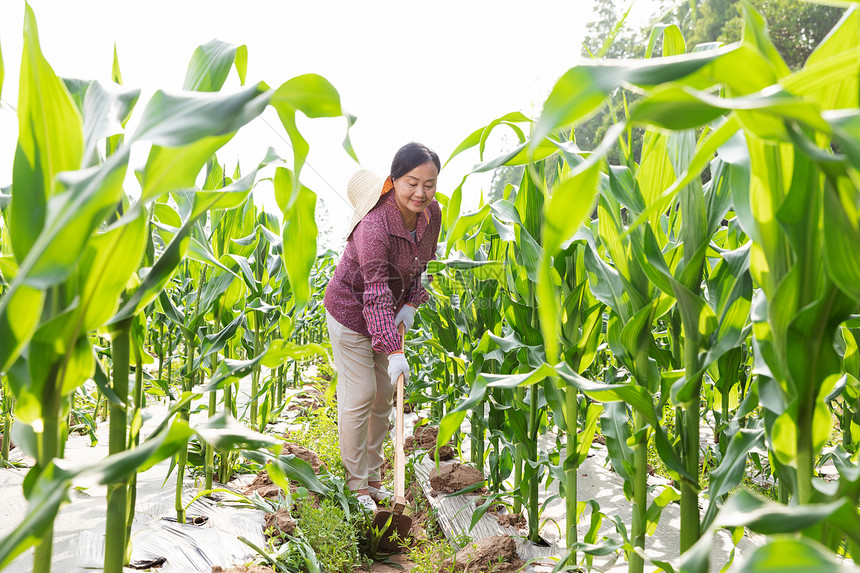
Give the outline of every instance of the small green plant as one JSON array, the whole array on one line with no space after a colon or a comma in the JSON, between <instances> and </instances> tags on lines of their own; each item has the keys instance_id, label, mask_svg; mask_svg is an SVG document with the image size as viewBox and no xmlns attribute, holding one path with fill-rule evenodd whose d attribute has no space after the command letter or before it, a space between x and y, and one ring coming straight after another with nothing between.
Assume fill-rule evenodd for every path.
<instances>
[{"instance_id":1,"label":"small green plant","mask_svg":"<svg viewBox=\"0 0 860 573\"><path fill-rule=\"evenodd\" d=\"M331 381L334 376L334 371L332 365L328 362L324 361L320 361L317 366L317 377L323 380L327 381Z\"/></svg>"},{"instance_id":2,"label":"small green plant","mask_svg":"<svg viewBox=\"0 0 860 573\"><path fill-rule=\"evenodd\" d=\"M326 498L317 504L311 496L304 496L296 499L295 514L299 520L299 526L303 536L316 553L323 570L332 573L349 573L359 566L369 565L370 561L359 550L358 523L361 518L354 511L349 518L337 502Z\"/></svg>"},{"instance_id":3,"label":"small green plant","mask_svg":"<svg viewBox=\"0 0 860 573\"><path fill-rule=\"evenodd\" d=\"M343 468L339 448L336 410L332 407L327 406L313 411L306 417L298 420L302 425L301 429L291 433L289 441L310 449L317 453L327 468L334 473L341 473Z\"/></svg>"},{"instance_id":4,"label":"small green plant","mask_svg":"<svg viewBox=\"0 0 860 573\"><path fill-rule=\"evenodd\" d=\"M455 555L457 550L454 546L443 539L435 541L427 541L409 549L408 554L409 560L414 563L414 568L411 570L415 573L432 573L453 571L453 564L448 568L444 568L442 565L445 560Z\"/></svg>"}]
</instances>

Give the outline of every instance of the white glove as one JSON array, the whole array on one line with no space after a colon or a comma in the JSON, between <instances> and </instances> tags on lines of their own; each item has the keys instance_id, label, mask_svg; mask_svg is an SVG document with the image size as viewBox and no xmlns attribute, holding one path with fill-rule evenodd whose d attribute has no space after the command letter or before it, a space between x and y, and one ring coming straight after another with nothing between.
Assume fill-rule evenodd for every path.
<instances>
[{"instance_id":1,"label":"white glove","mask_svg":"<svg viewBox=\"0 0 860 573\"><path fill-rule=\"evenodd\" d=\"M394 321L395 327L396 329L401 322L405 325L405 330L409 331L413 324L416 311L416 308L409 304L404 304L402 308L398 312Z\"/></svg>"},{"instance_id":2,"label":"white glove","mask_svg":"<svg viewBox=\"0 0 860 573\"><path fill-rule=\"evenodd\" d=\"M398 377L402 374L404 375L404 384L408 383L410 375L410 368L403 352L398 351L388 355L388 371L392 385L396 387Z\"/></svg>"}]
</instances>

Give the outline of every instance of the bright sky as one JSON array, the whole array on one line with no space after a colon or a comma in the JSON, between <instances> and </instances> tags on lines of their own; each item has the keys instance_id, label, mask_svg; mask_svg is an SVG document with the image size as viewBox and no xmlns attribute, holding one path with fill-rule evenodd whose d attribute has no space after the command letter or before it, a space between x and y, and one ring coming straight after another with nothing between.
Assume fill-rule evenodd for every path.
<instances>
[{"instance_id":1,"label":"bright sky","mask_svg":"<svg viewBox=\"0 0 860 573\"><path fill-rule=\"evenodd\" d=\"M194 48L214 38L248 46L248 83L262 80L274 87L297 75L312 72L326 76L340 92L343 108L359 118L350 134L362 166L386 175L395 150L408 141L421 141L438 152L443 162L469 133L499 116L518 109L533 118L557 78L578 62L586 22L592 18L593 0L539 0L529 3L506 0L439 0L419 3L402 0L333 0L323 1L255 0L240 3L226 0L150 0L142 3L111 0L32 0L45 56L59 76L109 81L115 42L125 85L143 88L137 112L155 89L179 90ZM358 167L341 148L346 120L307 120L299 124L311 145L309 166L301 175L305 184L319 194L329 212L335 244L352 210L345 199L347 180ZM222 161L248 168L257 163L270 145L289 159L290 150L276 115L269 112L244 131L219 155ZM7 73L1 99L14 106L17 100L17 78L22 44L23 0L0 1L0 45ZM10 105L0 105L0 187L10 184L18 121ZM479 159L475 151L453 161L441 174L439 190L448 194ZM474 206L481 188L489 189L489 177L475 177L465 188ZM654 0L636 0L635 18L645 18ZM255 193L272 210L278 210L265 184ZM234 71L227 86L239 86ZM131 160L143 162L146 149Z\"/></svg>"}]
</instances>

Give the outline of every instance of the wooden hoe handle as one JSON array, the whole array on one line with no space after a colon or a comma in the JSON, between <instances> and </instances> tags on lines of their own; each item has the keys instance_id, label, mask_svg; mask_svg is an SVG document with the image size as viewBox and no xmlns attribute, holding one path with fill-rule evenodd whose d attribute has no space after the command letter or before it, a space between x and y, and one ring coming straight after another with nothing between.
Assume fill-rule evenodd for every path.
<instances>
[{"instance_id":1,"label":"wooden hoe handle","mask_svg":"<svg viewBox=\"0 0 860 573\"><path fill-rule=\"evenodd\" d=\"M406 503L405 496L405 463L404 440L404 415L403 411L404 405L404 389L405 379L402 373L398 378L396 392L395 443L394 474L394 493L393 508L396 513L401 513L405 507ZM405 354L405 326L402 322L399 326L401 338L401 345Z\"/></svg>"}]
</instances>

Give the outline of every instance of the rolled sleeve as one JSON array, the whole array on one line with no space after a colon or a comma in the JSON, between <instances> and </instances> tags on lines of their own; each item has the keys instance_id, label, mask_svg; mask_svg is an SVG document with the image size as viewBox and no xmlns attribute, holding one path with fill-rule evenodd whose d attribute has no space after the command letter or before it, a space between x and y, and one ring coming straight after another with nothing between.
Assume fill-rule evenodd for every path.
<instances>
[{"instance_id":1,"label":"rolled sleeve","mask_svg":"<svg viewBox=\"0 0 860 573\"><path fill-rule=\"evenodd\" d=\"M358 255L359 267L364 283L363 306L362 312L370 336L373 349L378 352L390 353L402 349L394 324L394 297L388 283L389 273L390 242L386 230L376 221L366 218L356 226L353 235Z\"/></svg>"},{"instance_id":2,"label":"rolled sleeve","mask_svg":"<svg viewBox=\"0 0 860 573\"><path fill-rule=\"evenodd\" d=\"M420 276L418 279L414 281L405 296L405 303L417 308L428 300L429 296L426 290L421 284Z\"/></svg>"}]
</instances>

